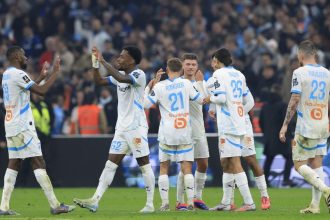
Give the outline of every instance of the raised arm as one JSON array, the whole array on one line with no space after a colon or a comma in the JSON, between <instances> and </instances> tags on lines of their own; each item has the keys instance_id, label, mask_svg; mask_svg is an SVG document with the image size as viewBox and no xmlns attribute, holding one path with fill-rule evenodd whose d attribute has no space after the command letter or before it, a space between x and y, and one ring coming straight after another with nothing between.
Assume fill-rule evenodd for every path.
<instances>
[{"instance_id":1,"label":"raised arm","mask_svg":"<svg viewBox=\"0 0 330 220\"><path fill-rule=\"evenodd\" d=\"M98 60L106 69L110 76L111 76L117 81L121 83L125 83L134 84L135 82L130 75L125 74L121 74L114 66L109 63L105 61L101 53L96 47L93 47L92 52L94 55Z\"/></svg>"},{"instance_id":2,"label":"raised arm","mask_svg":"<svg viewBox=\"0 0 330 220\"><path fill-rule=\"evenodd\" d=\"M49 69L49 64L47 61L43 63L43 66L39 76L35 81L36 84L38 84L42 82L47 77Z\"/></svg>"},{"instance_id":3,"label":"raised arm","mask_svg":"<svg viewBox=\"0 0 330 220\"><path fill-rule=\"evenodd\" d=\"M52 72L50 76L46 82L43 85L33 84L31 87L30 91L39 95L44 96L50 88L54 83L57 78L60 71L60 57L57 57L55 61L54 67Z\"/></svg>"}]
</instances>

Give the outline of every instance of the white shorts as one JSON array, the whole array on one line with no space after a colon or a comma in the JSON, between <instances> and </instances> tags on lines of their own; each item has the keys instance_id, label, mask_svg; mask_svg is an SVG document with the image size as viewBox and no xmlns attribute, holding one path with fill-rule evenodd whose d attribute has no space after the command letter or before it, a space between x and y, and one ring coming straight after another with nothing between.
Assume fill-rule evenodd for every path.
<instances>
[{"instance_id":1,"label":"white shorts","mask_svg":"<svg viewBox=\"0 0 330 220\"><path fill-rule=\"evenodd\" d=\"M209 158L209 151L207 139L205 135L203 137L199 138L197 138L193 139L194 153L194 157L195 159L202 158Z\"/></svg>"},{"instance_id":2,"label":"white shorts","mask_svg":"<svg viewBox=\"0 0 330 220\"><path fill-rule=\"evenodd\" d=\"M296 134L292 145L292 156L294 161L304 161L309 159L310 158L315 158L315 156L323 156L327 154L327 140L326 138L318 139L312 139L306 138L298 134Z\"/></svg>"},{"instance_id":3,"label":"white shorts","mask_svg":"<svg viewBox=\"0 0 330 220\"><path fill-rule=\"evenodd\" d=\"M18 159L16 158L23 159L33 157L35 157L42 156L41 145L41 144L36 132L31 130L26 130L22 132L15 136L5 138L7 139L7 142L9 158L10 159Z\"/></svg>"},{"instance_id":4,"label":"white shorts","mask_svg":"<svg viewBox=\"0 0 330 220\"><path fill-rule=\"evenodd\" d=\"M237 157L241 157L242 155L243 143L244 137L243 135L239 136L226 134L219 137L219 148L220 158Z\"/></svg>"},{"instance_id":5,"label":"white shorts","mask_svg":"<svg viewBox=\"0 0 330 220\"><path fill-rule=\"evenodd\" d=\"M129 131L116 131L110 147L109 154L128 154L132 153L135 158L138 158L143 157L149 155L149 148L147 135L148 131L148 129L144 127L139 127L138 129Z\"/></svg>"},{"instance_id":6,"label":"white shorts","mask_svg":"<svg viewBox=\"0 0 330 220\"><path fill-rule=\"evenodd\" d=\"M170 161L174 162L191 161L193 162L194 160L194 150L192 145L167 145L160 143L159 144L159 161L161 162Z\"/></svg>"},{"instance_id":7,"label":"white shorts","mask_svg":"<svg viewBox=\"0 0 330 220\"><path fill-rule=\"evenodd\" d=\"M246 135L244 135L243 145L242 152L242 157L247 157L253 155L257 154L256 153L254 139L253 129L250 120L246 120Z\"/></svg>"}]
</instances>

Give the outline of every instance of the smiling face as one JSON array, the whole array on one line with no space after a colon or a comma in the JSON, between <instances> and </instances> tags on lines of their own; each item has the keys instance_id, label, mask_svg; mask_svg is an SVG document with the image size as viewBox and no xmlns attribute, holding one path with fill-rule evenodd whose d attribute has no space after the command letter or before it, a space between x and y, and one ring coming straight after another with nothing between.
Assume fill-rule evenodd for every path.
<instances>
[{"instance_id":1,"label":"smiling face","mask_svg":"<svg viewBox=\"0 0 330 220\"><path fill-rule=\"evenodd\" d=\"M184 75L186 75L190 77L194 76L198 69L198 65L197 60L191 59L186 59L183 61L183 65Z\"/></svg>"},{"instance_id":2,"label":"smiling face","mask_svg":"<svg viewBox=\"0 0 330 220\"><path fill-rule=\"evenodd\" d=\"M135 61L134 60L126 50L122 50L122 51L116 61L118 65L119 70L123 70L123 71L129 68L130 66L135 65Z\"/></svg>"}]
</instances>

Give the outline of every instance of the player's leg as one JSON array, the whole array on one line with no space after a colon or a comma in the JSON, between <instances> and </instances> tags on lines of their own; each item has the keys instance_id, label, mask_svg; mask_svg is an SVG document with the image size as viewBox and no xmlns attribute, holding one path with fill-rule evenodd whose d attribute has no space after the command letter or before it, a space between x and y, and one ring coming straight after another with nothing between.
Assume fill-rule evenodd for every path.
<instances>
[{"instance_id":1,"label":"player's leg","mask_svg":"<svg viewBox=\"0 0 330 220\"><path fill-rule=\"evenodd\" d=\"M164 158L160 158L160 170L159 175L158 184L160 195L162 202L160 209L160 211L168 211L170 210L169 205L169 183L168 172L170 163L170 159L166 160L166 158L162 157Z\"/></svg>"},{"instance_id":2,"label":"player's leg","mask_svg":"<svg viewBox=\"0 0 330 220\"><path fill-rule=\"evenodd\" d=\"M243 158L247 163L252 170L253 173L255 177L257 188L259 189L261 196L261 208L264 210L269 209L271 205L267 189L267 186L265 178L263 171L260 166L256 158L256 155L254 154Z\"/></svg>"},{"instance_id":3,"label":"player's leg","mask_svg":"<svg viewBox=\"0 0 330 220\"><path fill-rule=\"evenodd\" d=\"M196 139L194 140L195 144L194 145L194 156L197 166L194 177L195 179L195 196L194 203L195 207L203 210L207 210L209 209L205 203L202 198L202 194L205 184L207 176L208 160L209 156L209 152L208 145L206 137L202 137L204 138Z\"/></svg>"},{"instance_id":4,"label":"player's leg","mask_svg":"<svg viewBox=\"0 0 330 220\"><path fill-rule=\"evenodd\" d=\"M32 157L31 160L31 165L35 175L37 181L43 190L51 208L51 214L57 214L66 213L70 212L74 210L75 206L65 205L66 204L61 204L56 197L54 191L52 184L46 171L46 167L45 162L42 156L37 156L39 157Z\"/></svg>"},{"instance_id":5,"label":"player's leg","mask_svg":"<svg viewBox=\"0 0 330 220\"><path fill-rule=\"evenodd\" d=\"M176 210L180 211L182 210L186 210L187 208L187 204L185 204L184 193L185 195L184 184L184 176L181 170L181 166L178 174L177 181L177 199Z\"/></svg>"},{"instance_id":6,"label":"player's leg","mask_svg":"<svg viewBox=\"0 0 330 220\"><path fill-rule=\"evenodd\" d=\"M232 152L232 147L228 144L226 140L226 136L221 136L223 137L219 137L219 145L220 161L223 173L222 175L223 195L220 203L216 206L212 208L210 208L210 210L215 211L230 211L231 209L231 200L233 191L234 183L235 180L232 168L230 165L230 158L231 158L233 154L241 155L241 152Z\"/></svg>"},{"instance_id":7,"label":"player's leg","mask_svg":"<svg viewBox=\"0 0 330 220\"><path fill-rule=\"evenodd\" d=\"M256 208L251 195L246 174L243 169L241 164L240 157L234 157L230 158L230 166L232 167L234 175L235 183L237 186L243 198L244 203L242 207L238 208L236 211L254 211L257 209Z\"/></svg>"},{"instance_id":8,"label":"player's leg","mask_svg":"<svg viewBox=\"0 0 330 220\"><path fill-rule=\"evenodd\" d=\"M120 132L116 131L115 135L110 147L108 159L105 164L105 166L101 174L97 188L94 194L91 198L86 199L82 199L74 198L74 202L82 208L85 208L92 212L96 212L98 208L98 204L102 197L105 192L111 184L115 175L117 169L122 160L125 156L128 151L128 145L125 139L124 132Z\"/></svg>"},{"instance_id":9,"label":"player's leg","mask_svg":"<svg viewBox=\"0 0 330 220\"><path fill-rule=\"evenodd\" d=\"M154 212L154 207L153 202L154 196L155 182L155 178L154 173L151 166L149 159L149 154L146 156L137 158L137 161L140 167L144 180L147 197L146 206L139 212L145 213Z\"/></svg>"},{"instance_id":10,"label":"player's leg","mask_svg":"<svg viewBox=\"0 0 330 220\"><path fill-rule=\"evenodd\" d=\"M126 139L128 143L130 151L132 152L138 163L141 170L144 181L147 197L146 206L139 212L146 213L154 212L154 208L153 201L154 197L155 179L154 173L151 166L149 159L149 155L150 155L148 139L147 137L148 129L144 127L140 127L136 130L126 132Z\"/></svg>"},{"instance_id":11,"label":"player's leg","mask_svg":"<svg viewBox=\"0 0 330 220\"><path fill-rule=\"evenodd\" d=\"M326 148L319 149L315 150L315 146L326 146L326 139L319 140L309 139L299 135L296 135L293 144L293 158L294 166L297 172L304 177L305 180L318 190L322 192L326 200L326 204L330 210L330 188L325 185L324 181L321 180L319 176L312 168L307 165L307 160L314 160L317 155L324 155L326 152ZM322 151L322 154L318 153L318 152ZM312 148L307 150L306 148ZM304 143L304 145L301 144Z\"/></svg>"},{"instance_id":12,"label":"player's leg","mask_svg":"<svg viewBox=\"0 0 330 220\"><path fill-rule=\"evenodd\" d=\"M181 170L184 176L184 182L185 190L187 198L187 205L188 205L187 209L189 210L193 210L194 208L194 204L193 202L195 189L194 191L194 177L192 174L192 167L193 161L190 160L183 160L181 163ZM193 154L191 157L192 159L193 160Z\"/></svg>"},{"instance_id":13,"label":"player's leg","mask_svg":"<svg viewBox=\"0 0 330 220\"><path fill-rule=\"evenodd\" d=\"M300 210L300 213L314 213L312 214L320 213L320 201L322 196L322 192L317 189L313 186L312 187L312 200L310 204L307 208ZM323 171L322 162L323 156L316 156L315 158L307 160L313 170L316 172L320 179L320 180L324 182L324 175Z\"/></svg>"},{"instance_id":14,"label":"player's leg","mask_svg":"<svg viewBox=\"0 0 330 220\"><path fill-rule=\"evenodd\" d=\"M14 211L10 210L10 200L12 192L14 188L19 168L20 168L22 160L17 158L13 158L15 159L9 159L8 165L4 178L4 183L3 190L0 207L0 215L17 215L19 214Z\"/></svg>"}]
</instances>

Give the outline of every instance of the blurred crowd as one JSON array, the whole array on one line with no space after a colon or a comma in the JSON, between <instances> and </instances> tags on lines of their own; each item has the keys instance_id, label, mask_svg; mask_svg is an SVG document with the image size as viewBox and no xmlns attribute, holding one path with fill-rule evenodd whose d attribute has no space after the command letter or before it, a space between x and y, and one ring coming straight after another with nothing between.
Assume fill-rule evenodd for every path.
<instances>
[{"instance_id":1,"label":"blurred crowd","mask_svg":"<svg viewBox=\"0 0 330 220\"><path fill-rule=\"evenodd\" d=\"M288 102L290 92L292 71L299 66L296 56L297 43L305 39L310 39L319 47L318 62L326 67L330 66L330 2L325 0L140 0L3 0L0 4L0 72L2 73L8 66L5 55L7 48L14 43L23 47L29 60L27 72L36 78L40 72L42 64L46 61L52 63L55 56L60 55L62 60L62 73L56 84L45 98L32 97L34 107L49 125L48 127L41 122L42 131L47 135L56 134L92 134L113 133L117 116L116 101L116 89L112 87L103 88L95 86L91 69L91 49L95 44L102 52L104 57L109 61L116 58L124 44L135 44L143 51L143 59L139 67L145 71L149 80L159 68L164 66L167 59L174 56L180 57L184 52L192 52L198 54L200 69L204 72L205 80L212 75L210 63L212 52L221 47L226 47L232 52L234 59L234 66L243 72L247 79L247 83L257 102L264 103L275 101ZM159 117L158 109L152 109L148 114L151 134L157 132ZM214 123L206 117L206 131L214 131ZM93 114L87 114L83 106L93 106ZM274 92L279 98L274 99ZM97 117L91 120L90 115Z\"/></svg>"}]
</instances>

